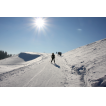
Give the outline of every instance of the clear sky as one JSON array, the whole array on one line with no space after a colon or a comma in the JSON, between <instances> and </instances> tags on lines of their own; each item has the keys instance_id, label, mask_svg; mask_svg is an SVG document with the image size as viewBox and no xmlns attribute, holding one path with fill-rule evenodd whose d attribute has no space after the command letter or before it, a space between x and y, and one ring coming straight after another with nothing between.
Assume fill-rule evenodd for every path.
<instances>
[{"instance_id":1,"label":"clear sky","mask_svg":"<svg viewBox=\"0 0 106 106\"><path fill-rule=\"evenodd\" d=\"M77 48L93 42L96 41L106 38L106 18L104 17L41 17L44 22L43 26L42 27L38 27L36 24L36 19L40 18L38 17L0 17L0 50L7 51L7 53L12 54L17 54L21 52L41 52L50 53L55 52L53 53L60 52L64 53Z\"/></svg>"}]
</instances>

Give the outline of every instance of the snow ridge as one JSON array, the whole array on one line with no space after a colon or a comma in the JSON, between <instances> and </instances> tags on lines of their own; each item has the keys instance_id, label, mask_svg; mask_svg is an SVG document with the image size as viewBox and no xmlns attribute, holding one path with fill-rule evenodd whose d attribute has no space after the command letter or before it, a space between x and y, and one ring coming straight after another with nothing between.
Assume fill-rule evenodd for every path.
<instances>
[{"instance_id":1,"label":"snow ridge","mask_svg":"<svg viewBox=\"0 0 106 106\"><path fill-rule=\"evenodd\" d=\"M68 52L64 54L64 57L68 63L69 65L70 63L70 67L73 73L78 73L76 74L81 75L81 79L84 83L84 86L90 86L94 87L94 86L98 87L102 87L106 86L105 75L106 75L106 69L105 71L106 67L105 65L106 63L106 39L102 39L104 40L100 40L95 42L81 47L74 50Z\"/></svg>"}]
</instances>

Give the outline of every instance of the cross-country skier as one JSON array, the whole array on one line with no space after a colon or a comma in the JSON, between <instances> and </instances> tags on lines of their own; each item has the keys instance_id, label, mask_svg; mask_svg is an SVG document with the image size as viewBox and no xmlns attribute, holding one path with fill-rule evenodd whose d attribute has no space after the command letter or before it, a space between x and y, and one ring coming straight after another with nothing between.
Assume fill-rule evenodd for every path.
<instances>
[{"instance_id":1,"label":"cross-country skier","mask_svg":"<svg viewBox=\"0 0 106 106\"><path fill-rule=\"evenodd\" d=\"M52 63L53 59L55 64L55 57L54 53L52 53L51 58L52 58L51 63Z\"/></svg>"}]
</instances>

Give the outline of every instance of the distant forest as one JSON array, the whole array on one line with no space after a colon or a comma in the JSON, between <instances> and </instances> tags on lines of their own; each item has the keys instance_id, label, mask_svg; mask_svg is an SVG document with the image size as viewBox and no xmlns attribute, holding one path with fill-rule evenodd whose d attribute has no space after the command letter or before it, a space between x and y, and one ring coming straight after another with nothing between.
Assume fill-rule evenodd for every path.
<instances>
[{"instance_id":1,"label":"distant forest","mask_svg":"<svg viewBox=\"0 0 106 106\"><path fill-rule=\"evenodd\" d=\"M7 54L6 50L5 52L1 50L0 51L0 60L3 59L7 58L12 56L12 54Z\"/></svg>"}]
</instances>

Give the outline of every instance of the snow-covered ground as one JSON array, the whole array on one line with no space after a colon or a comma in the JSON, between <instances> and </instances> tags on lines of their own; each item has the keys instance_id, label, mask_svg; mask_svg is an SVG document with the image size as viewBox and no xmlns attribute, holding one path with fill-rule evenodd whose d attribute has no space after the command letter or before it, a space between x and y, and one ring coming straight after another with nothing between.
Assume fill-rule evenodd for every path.
<instances>
[{"instance_id":1,"label":"snow-covered ground","mask_svg":"<svg viewBox=\"0 0 106 106\"><path fill-rule=\"evenodd\" d=\"M105 87L106 85L106 39L104 39L95 42L78 48L65 53L61 56L55 55L56 57L55 62L56 60L56 64L50 62L51 60L51 54L43 53L39 53L27 52L21 53L16 56L15 56L1 60L0 61L0 87Z\"/></svg>"},{"instance_id":2,"label":"snow-covered ground","mask_svg":"<svg viewBox=\"0 0 106 106\"><path fill-rule=\"evenodd\" d=\"M106 85L106 75L105 77L106 73L106 39L103 39L92 43L78 48L74 50L70 51L66 53L65 53L63 58L64 58L68 65L71 69L71 71L68 71L67 75L69 76L73 74L76 75L80 76L80 81L84 82L83 83L83 86L92 87L90 86L95 87L105 87ZM67 80L70 82L71 82L71 80Z\"/></svg>"}]
</instances>

